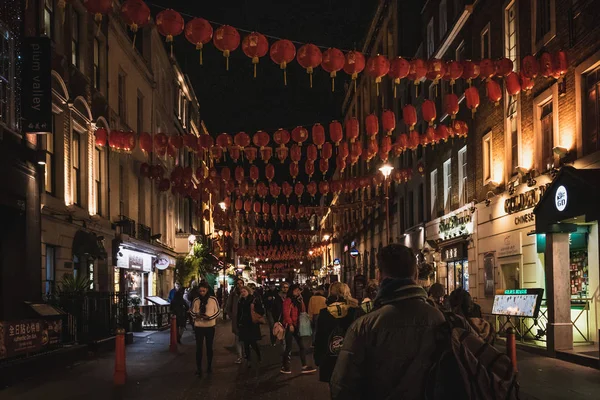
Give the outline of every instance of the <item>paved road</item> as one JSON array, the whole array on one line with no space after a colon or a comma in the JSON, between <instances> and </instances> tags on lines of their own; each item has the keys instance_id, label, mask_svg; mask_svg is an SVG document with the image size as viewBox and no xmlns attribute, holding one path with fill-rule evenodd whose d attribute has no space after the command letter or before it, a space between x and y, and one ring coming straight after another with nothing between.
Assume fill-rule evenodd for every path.
<instances>
[{"instance_id":1,"label":"paved road","mask_svg":"<svg viewBox=\"0 0 600 400\"><path fill-rule=\"evenodd\" d=\"M328 385L319 382L316 375L301 375L298 357L293 357L293 375L283 375L279 373L279 347L271 347L264 341L262 348L264 359L262 366L249 369L244 365L234 365L235 355L225 348L233 343L229 324L221 324L217 329L215 348L214 375L200 379L195 376L195 343L191 332L186 332L177 354L168 352L168 332L157 332L145 338L136 338L134 344L127 348L128 383L123 387L115 389L112 384L114 361L112 354L107 354L65 369L50 371L40 377L26 381L14 387L0 391L0 399L38 400L105 399L158 399L181 400L195 399L210 400L271 400L329 400ZM522 399L548 400L559 399L598 399L600 391L600 371L519 351L520 378L522 390Z\"/></svg>"}]
</instances>

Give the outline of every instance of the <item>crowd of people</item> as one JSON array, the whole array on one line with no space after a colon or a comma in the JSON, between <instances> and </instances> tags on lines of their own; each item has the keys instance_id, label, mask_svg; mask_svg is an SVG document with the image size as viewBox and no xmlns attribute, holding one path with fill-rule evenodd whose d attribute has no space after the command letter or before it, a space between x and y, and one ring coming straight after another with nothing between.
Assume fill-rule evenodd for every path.
<instances>
[{"instance_id":1,"label":"crowd of people","mask_svg":"<svg viewBox=\"0 0 600 400\"><path fill-rule=\"evenodd\" d=\"M336 282L313 288L283 281L279 286L257 287L238 279L227 297L223 291L216 298L207 283L193 284L185 291L178 283L169 295L172 311L177 317L179 340L190 316L196 338L197 375L202 376L203 348L206 344L207 373L211 373L216 320L220 314L230 319L237 364L245 363L251 369L253 352L259 364L262 360L259 343L263 336L260 325L266 325L271 346L282 345L280 373L292 374L292 343L297 344L302 374L318 372L319 380L330 384L332 399L347 399L423 398L426 389L427 377L436 357L439 327L447 321L449 313L464 322L463 329L474 333L486 343L493 345L495 338L493 327L481 316L481 311L468 292L460 288L447 295L443 286L437 282L427 290L418 284L416 260L412 250L399 244L390 244L379 253L378 262L380 282L371 281L356 300L347 284ZM313 348L314 367L306 351L309 346Z\"/></svg>"}]
</instances>

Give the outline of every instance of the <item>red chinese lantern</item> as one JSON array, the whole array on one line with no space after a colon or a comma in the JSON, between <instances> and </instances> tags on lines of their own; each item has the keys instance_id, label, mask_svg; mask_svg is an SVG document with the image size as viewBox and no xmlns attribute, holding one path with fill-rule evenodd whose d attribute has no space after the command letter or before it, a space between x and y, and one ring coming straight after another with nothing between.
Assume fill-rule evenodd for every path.
<instances>
[{"instance_id":1,"label":"red chinese lantern","mask_svg":"<svg viewBox=\"0 0 600 400\"><path fill-rule=\"evenodd\" d=\"M320 124L316 123L318 124L313 125L312 130L312 140L313 142L317 147L320 150L325 142L325 132L324 127Z\"/></svg>"},{"instance_id":2,"label":"red chinese lantern","mask_svg":"<svg viewBox=\"0 0 600 400\"><path fill-rule=\"evenodd\" d=\"M356 117L352 117L348 119L347 118L345 125L345 129L346 139L350 141L350 143L354 143L357 138L358 138L359 134L359 122L357 118Z\"/></svg>"},{"instance_id":3,"label":"red chinese lantern","mask_svg":"<svg viewBox=\"0 0 600 400\"><path fill-rule=\"evenodd\" d=\"M140 166L140 176L143 177L149 177L150 175L150 168L149 164L145 163L142 163Z\"/></svg>"},{"instance_id":4,"label":"red chinese lantern","mask_svg":"<svg viewBox=\"0 0 600 400\"><path fill-rule=\"evenodd\" d=\"M216 180L217 177L218 179L219 173L216 167L215 168L214 166L209 169L209 177L214 180Z\"/></svg>"},{"instance_id":5,"label":"red chinese lantern","mask_svg":"<svg viewBox=\"0 0 600 400\"><path fill-rule=\"evenodd\" d=\"M351 165L355 164L358 160L358 158L362 155L363 151L362 145L361 145L360 141L356 141L351 144L350 154L351 160Z\"/></svg>"},{"instance_id":6,"label":"red chinese lantern","mask_svg":"<svg viewBox=\"0 0 600 400\"><path fill-rule=\"evenodd\" d=\"M479 93L477 88L475 87L470 87L465 90L465 94L467 106L472 112L473 116L475 114L478 106L479 106L480 102Z\"/></svg>"},{"instance_id":7,"label":"red chinese lantern","mask_svg":"<svg viewBox=\"0 0 600 400\"><path fill-rule=\"evenodd\" d=\"M482 59L479 64L480 71L480 75L482 79L491 79L495 74L496 76L496 65L492 60L485 58L487 59Z\"/></svg>"},{"instance_id":8,"label":"red chinese lantern","mask_svg":"<svg viewBox=\"0 0 600 400\"><path fill-rule=\"evenodd\" d=\"M409 136L404 133L400 133L402 134L399 134L393 146L394 152L396 155L400 155L408 146L408 137Z\"/></svg>"},{"instance_id":9,"label":"red chinese lantern","mask_svg":"<svg viewBox=\"0 0 600 400\"><path fill-rule=\"evenodd\" d=\"M216 141L217 146L221 147L223 151L225 151L226 152L229 147L233 144L233 140L229 134L225 133L222 133L217 136Z\"/></svg>"},{"instance_id":10,"label":"red chinese lantern","mask_svg":"<svg viewBox=\"0 0 600 400\"><path fill-rule=\"evenodd\" d=\"M236 28L228 25L223 25L216 30L213 37L213 42L216 48L221 51L226 59L226 70L230 69L229 68L229 61L230 53L238 48L240 41L240 37L239 33Z\"/></svg>"},{"instance_id":11,"label":"red chinese lantern","mask_svg":"<svg viewBox=\"0 0 600 400\"><path fill-rule=\"evenodd\" d=\"M240 166L237 166L235 170L235 178L239 185L244 179L244 177L245 171L244 173L244 168Z\"/></svg>"},{"instance_id":12,"label":"red chinese lantern","mask_svg":"<svg viewBox=\"0 0 600 400\"><path fill-rule=\"evenodd\" d=\"M311 144L307 146L307 159L313 161L315 161L317 158L318 154L317 147L313 144Z\"/></svg>"},{"instance_id":13,"label":"red chinese lantern","mask_svg":"<svg viewBox=\"0 0 600 400\"><path fill-rule=\"evenodd\" d=\"M413 81L415 85L418 85L423 78L425 78L428 70L427 65L425 61L421 59L415 59L410 62L410 66L408 78Z\"/></svg>"},{"instance_id":14,"label":"red chinese lantern","mask_svg":"<svg viewBox=\"0 0 600 400\"><path fill-rule=\"evenodd\" d=\"M250 145L250 137L247 133L243 132L238 132L234 137L234 144L237 146L242 150L246 147Z\"/></svg>"},{"instance_id":15,"label":"red chinese lantern","mask_svg":"<svg viewBox=\"0 0 600 400\"><path fill-rule=\"evenodd\" d=\"M321 194L321 195L325 196L329 193L330 189L330 184L326 181L321 181L319 184L319 191Z\"/></svg>"},{"instance_id":16,"label":"red chinese lantern","mask_svg":"<svg viewBox=\"0 0 600 400\"><path fill-rule=\"evenodd\" d=\"M291 146L290 155L291 160L294 162L299 162L302 156L301 148L297 145L295 144Z\"/></svg>"},{"instance_id":17,"label":"red chinese lantern","mask_svg":"<svg viewBox=\"0 0 600 400\"><path fill-rule=\"evenodd\" d=\"M363 71L366 65L365 59L362 53L355 51L351 51L346 54L345 59L344 68L343 66L344 72L351 76L352 81L353 79L355 89L356 91L356 81L359 73Z\"/></svg>"},{"instance_id":18,"label":"red chinese lantern","mask_svg":"<svg viewBox=\"0 0 600 400\"><path fill-rule=\"evenodd\" d=\"M393 80L394 98L396 98L396 87L400 82L402 78L403 79L407 77L410 71L410 65L409 61L401 57L398 57L390 60L390 68L388 74Z\"/></svg>"},{"instance_id":19,"label":"red chinese lantern","mask_svg":"<svg viewBox=\"0 0 600 400\"><path fill-rule=\"evenodd\" d=\"M250 213L252 209L252 201L250 199L246 199L244 202L244 210L246 213Z\"/></svg>"},{"instance_id":20,"label":"red chinese lantern","mask_svg":"<svg viewBox=\"0 0 600 400\"><path fill-rule=\"evenodd\" d=\"M463 64L457 61L452 61L446 64L446 74L448 77L450 81L450 85L454 85L456 80L460 78L463 74L464 67Z\"/></svg>"},{"instance_id":21,"label":"red chinese lantern","mask_svg":"<svg viewBox=\"0 0 600 400\"><path fill-rule=\"evenodd\" d=\"M274 62L280 66L284 73L284 85L287 85L287 76L286 72L287 64L294 60L296 53L296 49L293 43L287 39L283 39L277 41L271 45L270 52L270 56L273 62Z\"/></svg>"},{"instance_id":22,"label":"red chinese lantern","mask_svg":"<svg viewBox=\"0 0 600 400\"><path fill-rule=\"evenodd\" d=\"M436 118L436 107L435 103L431 100L425 100L422 105L421 109L422 115L424 120L429 123L429 126L432 126Z\"/></svg>"},{"instance_id":23,"label":"red chinese lantern","mask_svg":"<svg viewBox=\"0 0 600 400\"><path fill-rule=\"evenodd\" d=\"M523 70L521 70L519 76L520 83L521 87L522 90L526 92L530 90L534 87L534 80L529 78L525 76Z\"/></svg>"},{"instance_id":24,"label":"red chinese lantern","mask_svg":"<svg viewBox=\"0 0 600 400\"><path fill-rule=\"evenodd\" d=\"M557 78L565 75L568 69L568 61L566 52L561 50L557 52L552 55L553 75Z\"/></svg>"},{"instance_id":25,"label":"red chinese lantern","mask_svg":"<svg viewBox=\"0 0 600 400\"><path fill-rule=\"evenodd\" d=\"M259 178L259 170L257 166L255 165L251 165L253 166L250 166L249 174L250 178L253 182L254 184Z\"/></svg>"},{"instance_id":26,"label":"red chinese lantern","mask_svg":"<svg viewBox=\"0 0 600 400\"><path fill-rule=\"evenodd\" d=\"M253 144L258 147L262 150L263 148L269 144L270 138L269 134L263 131L258 131L253 135L252 140Z\"/></svg>"},{"instance_id":27,"label":"red chinese lantern","mask_svg":"<svg viewBox=\"0 0 600 400\"><path fill-rule=\"evenodd\" d=\"M290 171L290 176L295 180L299 173L299 167L298 162L291 162L290 165L289 169Z\"/></svg>"},{"instance_id":28,"label":"red chinese lantern","mask_svg":"<svg viewBox=\"0 0 600 400\"><path fill-rule=\"evenodd\" d=\"M321 51L318 47L313 44L305 44L298 49L297 56L297 61L307 72L309 74L310 86L312 89L312 76L314 69L320 65L322 60L322 55Z\"/></svg>"},{"instance_id":29,"label":"red chinese lantern","mask_svg":"<svg viewBox=\"0 0 600 400\"><path fill-rule=\"evenodd\" d=\"M487 95L490 101L494 102L497 107L498 104L502 97L502 90L500 86L497 82L490 78L487 82L486 84L487 90Z\"/></svg>"},{"instance_id":30,"label":"red chinese lantern","mask_svg":"<svg viewBox=\"0 0 600 400\"><path fill-rule=\"evenodd\" d=\"M269 46L267 38L263 35L257 32L252 32L245 37L242 42L242 50L246 56L252 59L253 69L254 70L253 75L256 79L257 66L260 58L265 56L269 50Z\"/></svg>"},{"instance_id":31,"label":"red chinese lantern","mask_svg":"<svg viewBox=\"0 0 600 400\"><path fill-rule=\"evenodd\" d=\"M368 59L367 66L367 74L374 78L376 83L377 91L377 96L379 96L379 84L381 81L383 76L387 75L390 69L390 62L385 56L381 55L377 55Z\"/></svg>"},{"instance_id":32,"label":"red chinese lantern","mask_svg":"<svg viewBox=\"0 0 600 400\"><path fill-rule=\"evenodd\" d=\"M447 126L442 124L439 124L436 129L436 137L438 141L440 141L447 142L450 136L450 132Z\"/></svg>"},{"instance_id":33,"label":"red chinese lantern","mask_svg":"<svg viewBox=\"0 0 600 400\"><path fill-rule=\"evenodd\" d=\"M506 77L505 79L507 91L510 96L515 96L519 94L521 90L521 86L520 82L519 77L516 72L510 72Z\"/></svg>"},{"instance_id":34,"label":"red chinese lantern","mask_svg":"<svg viewBox=\"0 0 600 400\"><path fill-rule=\"evenodd\" d=\"M317 192L317 184L314 182L312 181L307 184L306 189L309 194L312 198L314 198Z\"/></svg>"},{"instance_id":35,"label":"red chinese lantern","mask_svg":"<svg viewBox=\"0 0 600 400\"><path fill-rule=\"evenodd\" d=\"M408 126L410 131L412 131L417 121L417 113L415 107L409 104L405 106L404 106L402 111L403 113L403 117L404 123Z\"/></svg>"},{"instance_id":36,"label":"red chinese lantern","mask_svg":"<svg viewBox=\"0 0 600 400\"><path fill-rule=\"evenodd\" d=\"M99 23L102 21L102 16L107 14L112 10L112 6L113 0L85 0L84 4L89 13L93 14L96 22Z\"/></svg>"},{"instance_id":37,"label":"red chinese lantern","mask_svg":"<svg viewBox=\"0 0 600 400\"><path fill-rule=\"evenodd\" d=\"M335 89L335 79L337 72L343 69L345 65L345 57L342 51L338 49L334 48L330 48L323 52L321 65L324 70L329 73L332 80L332 91L336 90Z\"/></svg>"},{"instance_id":38,"label":"red chinese lantern","mask_svg":"<svg viewBox=\"0 0 600 400\"><path fill-rule=\"evenodd\" d=\"M138 29L146 25L150 20L150 10L143 0L126 0L121 7L121 16L125 24L128 25L131 30L134 34L138 31Z\"/></svg>"},{"instance_id":39,"label":"red chinese lantern","mask_svg":"<svg viewBox=\"0 0 600 400\"><path fill-rule=\"evenodd\" d=\"M184 20L180 14L176 11L171 9L167 9L162 11L157 14L155 20L157 28L160 34L166 37L166 42L171 44L171 57L173 56L172 45L173 37L179 35L183 32L185 25Z\"/></svg>"},{"instance_id":40,"label":"red chinese lantern","mask_svg":"<svg viewBox=\"0 0 600 400\"><path fill-rule=\"evenodd\" d=\"M201 134L199 137L198 141L199 145L199 149L203 150L207 150L211 148L213 146L214 142L211 136L207 134Z\"/></svg>"},{"instance_id":41,"label":"red chinese lantern","mask_svg":"<svg viewBox=\"0 0 600 400\"><path fill-rule=\"evenodd\" d=\"M276 143L282 147L285 147L286 144L289 143L290 139L290 134L287 130L283 129L280 128L274 133L273 138L275 142Z\"/></svg>"},{"instance_id":42,"label":"red chinese lantern","mask_svg":"<svg viewBox=\"0 0 600 400\"><path fill-rule=\"evenodd\" d=\"M366 117L365 122L366 130L367 136L374 140L379 130L379 122L377 116L374 114L370 114Z\"/></svg>"},{"instance_id":43,"label":"red chinese lantern","mask_svg":"<svg viewBox=\"0 0 600 400\"><path fill-rule=\"evenodd\" d=\"M168 137L163 133L158 133L154 135L154 151L160 156L164 156L166 152L166 150L168 143ZM110 133L112 135L114 131ZM111 147L113 147L112 144Z\"/></svg>"},{"instance_id":44,"label":"red chinese lantern","mask_svg":"<svg viewBox=\"0 0 600 400\"><path fill-rule=\"evenodd\" d=\"M338 154L337 158L336 156L336 168L341 172L343 172L345 170L346 164L346 159L341 156L341 154Z\"/></svg>"},{"instance_id":45,"label":"red chinese lantern","mask_svg":"<svg viewBox=\"0 0 600 400\"><path fill-rule=\"evenodd\" d=\"M183 145L183 137L177 134L172 134L168 139L168 141L169 145L175 149L180 150Z\"/></svg>"},{"instance_id":46,"label":"red chinese lantern","mask_svg":"<svg viewBox=\"0 0 600 400\"><path fill-rule=\"evenodd\" d=\"M395 113L393 111L389 110L385 110L382 115L382 121L383 129L389 137L391 135L393 130L395 129L396 125Z\"/></svg>"},{"instance_id":47,"label":"red chinese lantern","mask_svg":"<svg viewBox=\"0 0 600 400\"><path fill-rule=\"evenodd\" d=\"M260 149L261 157L261 158L264 162L268 162L272 157L273 153L273 149L270 147L264 147Z\"/></svg>"},{"instance_id":48,"label":"red chinese lantern","mask_svg":"<svg viewBox=\"0 0 600 400\"><path fill-rule=\"evenodd\" d=\"M450 119L455 119L456 115L459 111L459 102L458 97L455 93L445 94L445 101L446 113L452 118Z\"/></svg>"},{"instance_id":49,"label":"red chinese lantern","mask_svg":"<svg viewBox=\"0 0 600 400\"><path fill-rule=\"evenodd\" d=\"M304 192L304 186L301 182L297 182L294 187L294 192L296 195L298 199L298 201L300 201Z\"/></svg>"},{"instance_id":50,"label":"red chinese lantern","mask_svg":"<svg viewBox=\"0 0 600 400\"><path fill-rule=\"evenodd\" d=\"M241 152L239 147L233 145L228 147L229 154L232 160L237 163L241 155Z\"/></svg>"},{"instance_id":51,"label":"red chinese lantern","mask_svg":"<svg viewBox=\"0 0 600 400\"><path fill-rule=\"evenodd\" d=\"M271 182L275 175L275 169L273 165L271 164L267 164L265 167L265 175L268 181Z\"/></svg>"},{"instance_id":52,"label":"red chinese lantern","mask_svg":"<svg viewBox=\"0 0 600 400\"><path fill-rule=\"evenodd\" d=\"M509 73L513 72L513 61L507 58L501 58L495 62L496 66L496 75L499 77L504 77L508 76Z\"/></svg>"},{"instance_id":53,"label":"red chinese lantern","mask_svg":"<svg viewBox=\"0 0 600 400\"><path fill-rule=\"evenodd\" d=\"M292 193L293 189L291 185L286 181L284 181L282 185L282 190L285 197L289 199L289 198Z\"/></svg>"},{"instance_id":54,"label":"red chinese lantern","mask_svg":"<svg viewBox=\"0 0 600 400\"><path fill-rule=\"evenodd\" d=\"M97 128L95 132L95 142L96 146L103 147L106 145L108 137L108 131L104 128ZM142 134L140 134L140 148L141 146ZM146 135L148 135L147 132ZM150 140L151 142L151 137Z\"/></svg>"},{"instance_id":55,"label":"red chinese lantern","mask_svg":"<svg viewBox=\"0 0 600 400\"><path fill-rule=\"evenodd\" d=\"M220 160L223 156L223 148L222 148L219 146L212 146L210 149L210 155L212 159L216 161Z\"/></svg>"},{"instance_id":56,"label":"red chinese lantern","mask_svg":"<svg viewBox=\"0 0 600 400\"><path fill-rule=\"evenodd\" d=\"M257 149L254 147L251 146L247 147L243 150L246 157L249 162L252 163L256 160L257 156Z\"/></svg>"},{"instance_id":57,"label":"red chinese lantern","mask_svg":"<svg viewBox=\"0 0 600 400\"><path fill-rule=\"evenodd\" d=\"M201 18L194 18L188 22L185 26L185 37L191 44L195 45L197 50L199 50L199 62L201 66L203 63L203 54L202 52L204 45L210 42L213 36L213 28L211 24L206 20Z\"/></svg>"},{"instance_id":58,"label":"red chinese lantern","mask_svg":"<svg viewBox=\"0 0 600 400\"><path fill-rule=\"evenodd\" d=\"M327 143L324 143L321 153L321 157L326 160L328 160L332 157L333 153L333 145L329 142L325 142Z\"/></svg>"},{"instance_id":59,"label":"red chinese lantern","mask_svg":"<svg viewBox=\"0 0 600 400\"><path fill-rule=\"evenodd\" d=\"M169 145L168 144L167 150L167 154L170 158L174 159L177 158L177 151L173 146Z\"/></svg>"},{"instance_id":60,"label":"red chinese lantern","mask_svg":"<svg viewBox=\"0 0 600 400\"><path fill-rule=\"evenodd\" d=\"M540 56L540 72L543 77L547 78L551 77L553 72L552 65L552 58L550 54L551 53L545 52Z\"/></svg>"},{"instance_id":61,"label":"red chinese lantern","mask_svg":"<svg viewBox=\"0 0 600 400\"><path fill-rule=\"evenodd\" d=\"M197 151L197 149L198 141L196 136L192 134L185 134L183 137L183 144L189 149L193 151ZM182 146L178 147L181 148L181 147Z\"/></svg>"},{"instance_id":62,"label":"red chinese lantern","mask_svg":"<svg viewBox=\"0 0 600 400\"><path fill-rule=\"evenodd\" d=\"M430 145L435 143L435 129L433 126L429 126L421 137L420 140L420 144L424 146Z\"/></svg>"},{"instance_id":63,"label":"red chinese lantern","mask_svg":"<svg viewBox=\"0 0 600 400\"><path fill-rule=\"evenodd\" d=\"M221 170L221 177L223 181L228 182L231 180L231 171L229 167L223 167Z\"/></svg>"},{"instance_id":64,"label":"red chinese lantern","mask_svg":"<svg viewBox=\"0 0 600 400\"><path fill-rule=\"evenodd\" d=\"M390 150L391 152L392 146L392 141L390 136L384 136L381 141L381 145L379 149L379 155L380 159L384 162L387 162L389 155Z\"/></svg>"},{"instance_id":65,"label":"red chinese lantern","mask_svg":"<svg viewBox=\"0 0 600 400\"><path fill-rule=\"evenodd\" d=\"M434 58L427 62L427 71L426 75L427 79L431 80L433 85L437 84L442 77L445 73L445 69L446 65L443 61Z\"/></svg>"},{"instance_id":66,"label":"red chinese lantern","mask_svg":"<svg viewBox=\"0 0 600 400\"><path fill-rule=\"evenodd\" d=\"M480 66L476 63L469 60L467 60L462 63L463 67L463 72L462 77L466 80L469 85L471 85L471 81L476 78L480 75Z\"/></svg>"},{"instance_id":67,"label":"red chinese lantern","mask_svg":"<svg viewBox=\"0 0 600 400\"><path fill-rule=\"evenodd\" d=\"M291 135L293 140L301 147L303 142L307 140L308 138L308 130L301 126L295 127L292 131Z\"/></svg>"},{"instance_id":68,"label":"red chinese lantern","mask_svg":"<svg viewBox=\"0 0 600 400\"><path fill-rule=\"evenodd\" d=\"M322 174L325 175L329 168L329 163L328 159L321 158L319 161L319 169Z\"/></svg>"},{"instance_id":69,"label":"red chinese lantern","mask_svg":"<svg viewBox=\"0 0 600 400\"><path fill-rule=\"evenodd\" d=\"M265 202L263 202L262 207L262 211L264 215L265 221L267 218L267 216L270 212L270 208L271 208L269 204ZM264 196L263 197L264 199Z\"/></svg>"},{"instance_id":70,"label":"red chinese lantern","mask_svg":"<svg viewBox=\"0 0 600 400\"><path fill-rule=\"evenodd\" d=\"M283 163L287 157L288 155L289 149L283 146L282 147L278 147L276 150L277 156L281 163Z\"/></svg>"},{"instance_id":71,"label":"red chinese lantern","mask_svg":"<svg viewBox=\"0 0 600 400\"><path fill-rule=\"evenodd\" d=\"M339 146L340 143L343 139L343 128L341 123L337 121L332 121L329 125L329 132L331 140L335 143L336 147Z\"/></svg>"},{"instance_id":72,"label":"red chinese lantern","mask_svg":"<svg viewBox=\"0 0 600 400\"><path fill-rule=\"evenodd\" d=\"M539 64L537 59L533 55L529 55L524 57L521 63L521 68L520 72L522 76L530 80L535 79L539 72Z\"/></svg>"}]
</instances>

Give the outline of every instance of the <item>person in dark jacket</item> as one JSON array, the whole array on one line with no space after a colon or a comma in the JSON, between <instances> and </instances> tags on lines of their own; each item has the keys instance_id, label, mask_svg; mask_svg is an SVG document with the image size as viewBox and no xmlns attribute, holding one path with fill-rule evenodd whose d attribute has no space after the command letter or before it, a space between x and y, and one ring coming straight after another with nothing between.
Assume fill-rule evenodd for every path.
<instances>
[{"instance_id":1,"label":"person in dark jacket","mask_svg":"<svg viewBox=\"0 0 600 400\"><path fill-rule=\"evenodd\" d=\"M239 335L237 322L238 320L237 316L239 303L240 293L240 289L244 286L244 282L241 278L236 281L235 287L227 299L226 305L225 309L232 321L232 331L234 335L234 345L238 357L234 363L239 364L242 362L243 353L241 340L239 339Z\"/></svg>"},{"instance_id":2,"label":"person in dark jacket","mask_svg":"<svg viewBox=\"0 0 600 400\"><path fill-rule=\"evenodd\" d=\"M264 310L261 302L254 297L252 289L247 286L243 286L240 290L240 296L237 313L237 323L239 339L244 345L246 359L248 363L248 367L250 367L251 353L251 347L256 352L259 363L261 360L261 354L260 349L257 343L261 338L260 324L252 321L252 310L253 310L260 315L264 315Z\"/></svg>"},{"instance_id":3,"label":"person in dark jacket","mask_svg":"<svg viewBox=\"0 0 600 400\"><path fill-rule=\"evenodd\" d=\"M171 314L176 315L177 331L177 340L181 345L181 339L186 326L187 318L188 305L184 299L184 290L181 286L175 294L173 300L170 304L170 308Z\"/></svg>"},{"instance_id":4,"label":"person in dark jacket","mask_svg":"<svg viewBox=\"0 0 600 400\"><path fill-rule=\"evenodd\" d=\"M270 336L270 341L272 346L276 345L277 339L273 333L273 326L276 321L273 314L273 308L276 297L280 297L279 296L276 290L275 285L272 284L268 290L266 290L263 296L263 304L266 312L266 316L268 323L269 330Z\"/></svg>"},{"instance_id":5,"label":"person in dark jacket","mask_svg":"<svg viewBox=\"0 0 600 400\"><path fill-rule=\"evenodd\" d=\"M356 318L358 309L349 305L344 296L345 292L343 283L336 282L331 285L328 297L326 301L326 308L320 311L318 318L315 339L314 359L316 364L319 368L319 379L323 382L329 382L345 337L346 332Z\"/></svg>"},{"instance_id":6,"label":"person in dark jacket","mask_svg":"<svg viewBox=\"0 0 600 400\"><path fill-rule=\"evenodd\" d=\"M308 285L305 285L303 290L302 291L302 296L306 310L308 310L309 302L313 295L313 293L311 289Z\"/></svg>"},{"instance_id":7,"label":"person in dark jacket","mask_svg":"<svg viewBox=\"0 0 600 400\"><path fill-rule=\"evenodd\" d=\"M272 306L272 311L274 322L279 322L283 323L282 317L283 313L283 304L288 294L290 286L287 282L281 284L281 288L277 296L274 298Z\"/></svg>"},{"instance_id":8,"label":"person in dark jacket","mask_svg":"<svg viewBox=\"0 0 600 400\"><path fill-rule=\"evenodd\" d=\"M440 325L445 322L444 315L427 301L427 292L416 283L418 275L415 256L411 248L398 244L389 244L378 253L378 266L380 273L381 285L375 301L374 310L355 321L348 330L330 381L331 400L403 399L423 399L427 374L432 364L436 347L436 333Z\"/></svg>"}]
</instances>

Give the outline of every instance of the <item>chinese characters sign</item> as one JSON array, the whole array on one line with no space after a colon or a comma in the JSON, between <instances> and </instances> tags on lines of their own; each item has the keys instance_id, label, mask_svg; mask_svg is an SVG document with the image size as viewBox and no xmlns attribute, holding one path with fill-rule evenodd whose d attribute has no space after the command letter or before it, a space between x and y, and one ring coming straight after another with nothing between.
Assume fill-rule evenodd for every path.
<instances>
[{"instance_id":1,"label":"chinese characters sign","mask_svg":"<svg viewBox=\"0 0 600 400\"><path fill-rule=\"evenodd\" d=\"M49 346L59 344L62 330L62 322L59 320L21 320L23 321L4 322L0 322L0 359L38 351Z\"/></svg>"}]
</instances>

